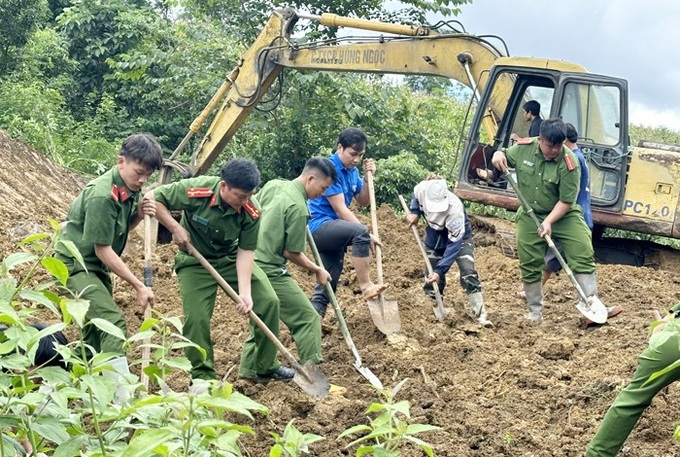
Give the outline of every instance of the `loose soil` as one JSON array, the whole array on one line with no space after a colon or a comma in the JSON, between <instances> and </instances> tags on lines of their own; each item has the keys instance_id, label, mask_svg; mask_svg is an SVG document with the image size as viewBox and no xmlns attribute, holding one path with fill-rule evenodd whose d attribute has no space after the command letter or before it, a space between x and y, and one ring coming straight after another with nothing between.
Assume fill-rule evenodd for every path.
<instances>
[{"instance_id":1,"label":"loose soil","mask_svg":"<svg viewBox=\"0 0 680 457\"><path fill-rule=\"evenodd\" d=\"M422 294L422 262L411 231L390 207L382 206L378 214L386 280L391 284L387 297L398 301L402 324L401 333L385 338L373 325L365 302L361 299L353 270L347 265L338 287L338 297L351 334L365 364L390 388L409 377L397 400L410 400L412 422L439 426L442 430L420 435L442 457L481 456L580 456L616 393L630 380L639 353L645 348L652 309L663 311L680 298L680 276L673 272L616 265L598 265L599 296L608 305L622 304L626 311L601 327L585 327L574 305L578 296L564 274L550 281L545 290L546 305L543 324L535 325L525 321L525 305L514 295L520 286L517 260L503 254L509 250L501 232L512 231L512 223L474 217L476 260L493 329L481 329L466 316L466 296L459 287L456 267L449 272L445 303L455 311L443 322L437 321L432 311L433 302ZM241 439L248 456L265 456L273 442L268 431L281 432L292 418L300 431L322 435L327 439L311 446L311 456L354 455L345 448L349 439L335 440L348 427L365 422L364 410L382 398L352 366L353 360L331 309L324 322L323 346L325 361L321 367L332 383L345 389L343 393L315 401L293 384L271 383L265 387L236 379L240 348L249 330L228 299L220 293L213 321L212 332L218 373L243 393L270 408L269 416L258 416L251 422L258 435ZM3 200L0 256L17 251L16 242L32 232L49 230L48 218L62 219L85 180L57 166L38 153L0 132L0 196ZM625 444L625 456L655 457L680 455L680 444L673 442L672 434L680 405L675 384L657 397ZM181 316L181 302L172 269L174 246L158 245L154 255L154 288L158 311L168 316ZM137 329L141 319L132 289L119 280L114 294L126 313L130 331ZM141 277L143 265L143 239L136 233L132 235L123 257ZM308 293L313 286L313 276L294 269L294 274ZM171 387L179 390L187 388L188 376L179 373L170 380ZM294 352L294 345L285 328L281 328L282 341ZM403 456L425 455L415 447L404 447Z\"/></svg>"}]
</instances>

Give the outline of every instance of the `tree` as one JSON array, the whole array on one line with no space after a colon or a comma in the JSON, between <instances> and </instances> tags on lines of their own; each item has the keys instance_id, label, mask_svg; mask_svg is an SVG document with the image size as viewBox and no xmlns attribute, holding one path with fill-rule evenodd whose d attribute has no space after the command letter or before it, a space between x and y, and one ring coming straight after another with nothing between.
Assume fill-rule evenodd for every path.
<instances>
[{"instance_id":1,"label":"tree","mask_svg":"<svg viewBox=\"0 0 680 457\"><path fill-rule=\"evenodd\" d=\"M28 40L33 31L43 25L48 16L47 0L0 0L0 74L5 74L13 68L19 53L19 50Z\"/></svg>"},{"instance_id":2,"label":"tree","mask_svg":"<svg viewBox=\"0 0 680 457\"><path fill-rule=\"evenodd\" d=\"M403 0L399 2L400 9L386 9L384 0L290 0L286 5L309 14L320 15L324 13L333 13L337 15L404 23L425 23L427 12L438 13L447 16L458 14L458 5L467 3L471 0ZM189 13L219 21L233 34L246 43L250 43L259 32L261 25L275 8L281 8L280 2L269 0L244 0L240 2L234 2L230 0L185 0L183 5ZM323 26L313 21L304 31L307 39L332 38L336 36L337 29Z\"/></svg>"},{"instance_id":3,"label":"tree","mask_svg":"<svg viewBox=\"0 0 680 457\"><path fill-rule=\"evenodd\" d=\"M118 56L134 49L150 36L155 36L160 18L157 13L147 7L143 1L109 0L76 0L72 5L64 9L64 13L57 18L58 30L68 40L71 58L78 62L78 69L75 76L82 90L69 101L74 114L80 117L87 115L81 110L88 106L95 111L106 89L105 85L110 70L107 60Z\"/></svg>"},{"instance_id":4,"label":"tree","mask_svg":"<svg viewBox=\"0 0 680 457\"><path fill-rule=\"evenodd\" d=\"M449 79L431 76L411 75L406 75L404 81L412 90L417 92L420 91L432 94L445 94L454 87Z\"/></svg>"}]
</instances>

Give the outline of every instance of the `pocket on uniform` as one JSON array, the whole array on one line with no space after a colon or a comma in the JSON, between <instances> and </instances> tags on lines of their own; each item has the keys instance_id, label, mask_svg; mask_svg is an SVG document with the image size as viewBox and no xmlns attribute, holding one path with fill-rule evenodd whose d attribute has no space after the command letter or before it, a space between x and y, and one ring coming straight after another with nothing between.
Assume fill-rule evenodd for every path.
<instances>
[{"instance_id":1,"label":"pocket on uniform","mask_svg":"<svg viewBox=\"0 0 680 457\"><path fill-rule=\"evenodd\" d=\"M515 168L520 171L521 175L526 176L533 176L536 172L536 168L535 164L526 160L523 160L516 165L519 165Z\"/></svg>"}]
</instances>

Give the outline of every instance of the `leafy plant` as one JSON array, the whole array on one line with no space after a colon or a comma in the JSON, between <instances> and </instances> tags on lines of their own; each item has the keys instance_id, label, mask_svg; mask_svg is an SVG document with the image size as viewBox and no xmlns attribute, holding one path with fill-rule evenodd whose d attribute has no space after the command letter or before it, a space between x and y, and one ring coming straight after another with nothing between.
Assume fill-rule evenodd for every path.
<instances>
[{"instance_id":1,"label":"leafy plant","mask_svg":"<svg viewBox=\"0 0 680 457\"><path fill-rule=\"evenodd\" d=\"M6 256L0 262L0 322L8 326L0 335L0 433L26 443L36 452L49 452L58 457L97 456L241 456L239 437L245 433L254 433L251 427L232 422L233 417L244 416L252 419L252 412L267 414L267 408L238 393L227 383L195 381L188 392L175 392L163 380L167 373L188 368L188 360L170 355L174 351L193 344L182 337L181 324L178 318L147 319L142 332L128 338L114 325L102 319L85 319L90 302L77 297L61 295L68 282L68 270L62 262L52 256L61 229L57 221L51 221L52 232L32 235L19 242L21 251ZM101 330L120 339L125 349L148 337L161 342L150 344L154 351L148 373L156 378L162 390L156 394L145 393L135 374L112 377L106 374L113 372L112 361L118 354L97 353L83 342L82 331L87 325L95 325ZM55 348L70 368L35 366L36 351L42 338L61 330L81 337L65 345L55 344ZM60 322L39 330L27 324L37 316L45 317L45 312L51 312ZM17 453L10 439L0 439L0 455L11 456ZM61 240L82 264L82 258L73 244ZM35 285L47 276L54 278ZM121 389L131 395L120 396Z\"/></svg>"},{"instance_id":2,"label":"leafy plant","mask_svg":"<svg viewBox=\"0 0 680 457\"><path fill-rule=\"evenodd\" d=\"M514 439L510 433L511 432L505 432L503 435L502 439L503 441L503 445L505 449L508 449L512 448L516 444Z\"/></svg>"},{"instance_id":3,"label":"leafy plant","mask_svg":"<svg viewBox=\"0 0 680 457\"><path fill-rule=\"evenodd\" d=\"M302 454L309 454L309 444L326 439L323 437L315 434L307 433L303 434L293 424L294 420L290 420L286 426L283 435L281 436L274 432L270 432L276 443L270 450L269 457L279 457L284 455L288 457L298 457Z\"/></svg>"},{"instance_id":4,"label":"leafy plant","mask_svg":"<svg viewBox=\"0 0 680 457\"><path fill-rule=\"evenodd\" d=\"M141 325L138 333L127 340L128 342L143 341L139 348L149 347L151 351L151 357L149 365L144 370L150 379L157 379L164 382L168 374L176 371L187 372L192 368L189 360L182 356L172 356L172 354L189 347L196 348L204 358L206 354L205 349L196 345L182 335L182 323L177 316L164 317L153 309L154 316L144 320ZM143 359L137 362L142 363Z\"/></svg>"},{"instance_id":5,"label":"leafy plant","mask_svg":"<svg viewBox=\"0 0 680 457\"><path fill-rule=\"evenodd\" d=\"M358 425L348 428L339 435L338 439L358 433L366 432L368 433L348 444L346 448L359 445L355 455L359 457L366 455L372 455L376 457L398 457L403 446L409 443L414 444L419 447L430 457L435 456L430 444L412 435L424 432L438 430L440 427L424 424L409 424L410 416L410 403L406 400L395 402L395 398L397 394L409 378L405 378L391 390L385 389L377 389L386 400L382 403L372 403L365 412L369 420L369 425ZM369 418L372 413L379 413L375 418Z\"/></svg>"}]
</instances>

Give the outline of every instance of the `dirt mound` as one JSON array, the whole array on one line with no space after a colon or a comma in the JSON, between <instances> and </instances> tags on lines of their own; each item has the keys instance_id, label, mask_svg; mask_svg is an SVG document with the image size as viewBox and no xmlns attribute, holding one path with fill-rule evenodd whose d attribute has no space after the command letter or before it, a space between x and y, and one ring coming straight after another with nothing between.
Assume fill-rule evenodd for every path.
<instances>
[{"instance_id":1,"label":"dirt mound","mask_svg":"<svg viewBox=\"0 0 680 457\"><path fill-rule=\"evenodd\" d=\"M11 139L6 133L0 130L0 192L0 198L3 202L0 214L3 226L0 247L4 251L9 248L4 242L14 243L29 234L49 228L49 218L63 220L71 202L85 182L81 177L52 163L42 155L19 141Z\"/></svg>"},{"instance_id":2,"label":"dirt mound","mask_svg":"<svg viewBox=\"0 0 680 457\"><path fill-rule=\"evenodd\" d=\"M421 260L411 232L389 207L381 207L379 215L386 278L391 284L387 297L398 301L403 326L400 334L385 338L374 326L360 294L353 271L347 266L337 293L351 333L365 364L390 388L406 377L411 378L396 398L410 400L413 422L437 425L442 430L419 436L434 445L437 456L580 456L617 391L630 380L637 355L646 345L646 333L652 309L664 310L680 298L680 276L670 272L622 266L598 265L600 296L607 305L622 304L626 311L600 328L585 328L575 308L576 294L564 274L547 285L545 321L537 326L525 321L525 305L514 296L519 287L518 261L504 255L502 236L509 227L497 231L486 219L476 221L476 256L490 318L496 327L480 330L465 314L466 298L459 286L456 268L449 273L445 301L454 311L445 322L437 322L431 309L433 304L421 291ZM234 383L238 389L270 408L270 416L255 418L257 438L245 437L242 442L252 456L265 456L272 443L267 430L281 432L291 418L301 431L326 436L326 440L312 445L312 456L338 456L354 454L342 448L350 441L335 439L347 427L364 422L363 411L381 398L352 366L353 359L330 310L323 339L325 361L322 368L333 384L347 388L344 394L317 401L302 393L293 383L256 386L235 379L240 347L247 334L246 322L237 316L230 301L220 293L213 323L213 337L218 373ZM4 163L0 193L4 198L2 256L15 248L7 233L19 224L26 228L43 225L49 216L61 218L84 181L54 166L40 155L0 134L0 153ZM680 456L680 446L672 441L673 424L680 408L676 384L657 397L627 442L627 456ZM154 266L157 309L168 315L182 315L176 280L172 276L173 246L163 245L156 248ZM130 330L138 327L140 320L132 289L118 282L115 294L126 311ZM132 236L125 255L140 277L143 266L142 237ZM311 291L314 277L296 270L295 274L307 292ZM177 375L170 382L180 390L188 384L186 376ZM294 351L289 335L282 329L282 341ZM403 456L423 455L412 448L405 448Z\"/></svg>"}]
</instances>

